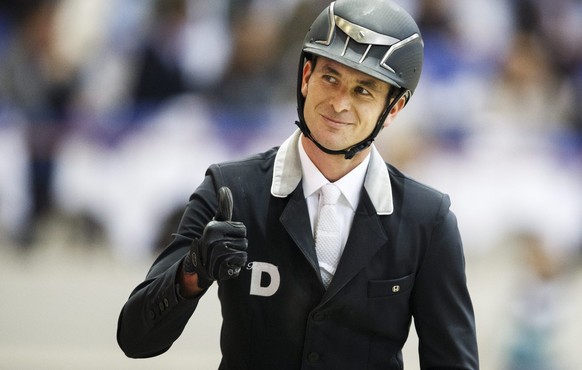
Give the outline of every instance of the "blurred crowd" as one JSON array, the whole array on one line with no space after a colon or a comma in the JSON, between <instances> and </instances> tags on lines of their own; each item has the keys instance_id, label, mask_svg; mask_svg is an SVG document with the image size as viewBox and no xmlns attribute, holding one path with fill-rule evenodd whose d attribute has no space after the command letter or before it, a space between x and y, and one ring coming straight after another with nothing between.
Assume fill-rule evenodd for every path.
<instances>
[{"instance_id":1,"label":"blurred crowd","mask_svg":"<svg viewBox=\"0 0 582 370\"><path fill-rule=\"evenodd\" d=\"M295 129L298 55L308 26L329 0L3 0L0 4L0 246L30 251L42 244L42 228L56 219L75 241L89 244L101 240L121 259L150 258L167 241L188 198L211 163L237 158L277 145ZM469 255L486 253L503 243L525 245L529 256L535 255L534 276L548 283L561 271L579 265L582 248L582 4L581 0L396 0L417 19L425 41L425 65L419 88L399 118L375 142L389 163L451 195ZM543 362L515 348L515 361ZM536 329L537 320L526 329Z\"/></svg>"},{"instance_id":2,"label":"blurred crowd","mask_svg":"<svg viewBox=\"0 0 582 370\"><path fill-rule=\"evenodd\" d=\"M329 1L297 0L146 0L5 0L0 7L0 228L4 240L25 249L35 247L40 223L58 215L87 238L102 235L121 256L132 257L154 252L171 224L210 163L241 156L276 145L294 129L298 55L307 27ZM415 16L425 39L426 59L420 87L400 119L376 142L390 162L453 195L466 232L467 249L485 250L505 237L533 231L554 249L580 250L582 139L582 4L575 0L401 0L401 4Z\"/></svg>"}]
</instances>

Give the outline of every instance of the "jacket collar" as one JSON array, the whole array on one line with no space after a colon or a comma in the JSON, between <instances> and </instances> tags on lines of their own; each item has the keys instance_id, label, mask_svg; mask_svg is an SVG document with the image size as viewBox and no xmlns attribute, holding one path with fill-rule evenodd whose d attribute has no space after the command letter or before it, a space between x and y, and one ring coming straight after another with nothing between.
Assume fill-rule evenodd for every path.
<instances>
[{"instance_id":1,"label":"jacket collar","mask_svg":"<svg viewBox=\"0 0 582 370\"><path fill-rule=\"evenodd\" d=\"M300 183L302 176L301 164L297 145L302 131L296 130L280 147L278 151L274 162L273 177L271 188L271 193L274 197L284 198L291 194ZM392 189L387 167L384 161L374 145L372 145L369 166L364 183L364 186L376 210L377 214L382 215L390 215L393 211Z\"/></svg>"}]
</instances>

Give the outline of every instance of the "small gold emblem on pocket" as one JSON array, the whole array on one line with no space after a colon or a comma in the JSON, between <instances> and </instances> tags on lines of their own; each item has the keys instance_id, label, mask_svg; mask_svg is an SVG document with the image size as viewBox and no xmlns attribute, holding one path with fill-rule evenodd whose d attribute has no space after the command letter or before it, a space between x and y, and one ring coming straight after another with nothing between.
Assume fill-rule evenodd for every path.
<instances>
[{"instance_id":1,"label":"small gold emblem on pocket","mask_svg":"<svg viewBox=\"0 0 582 370\"><path fill-rule=\"evenodd\" d=\"M394 285L392 288L392 292L395 293L399 292L400 290L400 286L398 285Z\"/></svg>"}]
</instances>

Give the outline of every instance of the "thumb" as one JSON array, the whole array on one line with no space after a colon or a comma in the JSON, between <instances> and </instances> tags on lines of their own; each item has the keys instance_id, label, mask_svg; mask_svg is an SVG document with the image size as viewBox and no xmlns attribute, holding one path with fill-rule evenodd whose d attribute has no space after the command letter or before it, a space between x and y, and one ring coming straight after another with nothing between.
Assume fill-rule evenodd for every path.
<instances>
[{"instance_id":1,"label":"thumb","mask_svg":"<svg viewBox=\"0 0 582 370\"><path fill-rule=\"evenodd\" d=\"M233 198L231 190L225 186L219 189L217 194L218 202L218 206L216 214L214 218L217 221L231 221L232 217L233 209Z\"/></svg>"}]
</instances>

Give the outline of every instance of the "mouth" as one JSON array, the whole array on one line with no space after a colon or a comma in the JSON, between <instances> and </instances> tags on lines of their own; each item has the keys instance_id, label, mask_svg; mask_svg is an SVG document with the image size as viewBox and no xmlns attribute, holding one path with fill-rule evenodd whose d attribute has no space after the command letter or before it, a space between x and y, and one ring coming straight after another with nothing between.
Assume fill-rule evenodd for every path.
<instances>
[{"instance_id":1,"label":"mouth","mask_svg":"<svg viewBox=\"0 0 582 370\"><path fill-rule=\"evenodd\" d=\"M325 122L326 122L330 125L336 127L341 127L349 125L351 123L340 120L339 120L335 118L332 118L329 116L322 114L321 116Z\"/></svg>"}]
</instances>

